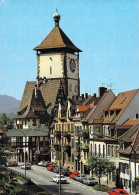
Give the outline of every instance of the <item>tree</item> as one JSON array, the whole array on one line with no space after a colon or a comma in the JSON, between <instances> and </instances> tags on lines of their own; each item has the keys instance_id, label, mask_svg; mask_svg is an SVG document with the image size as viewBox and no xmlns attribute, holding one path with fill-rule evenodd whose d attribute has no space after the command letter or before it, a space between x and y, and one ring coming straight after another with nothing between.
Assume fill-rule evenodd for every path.
<instances>
[{"instance_id":1,"label":"tree","mask_svg":"<svg viewBox=\"0 0 139 195\"><path fill-rule=\"evenodd\" d=\"M8 153L9 152L13 149L11 147L8 143L8 139L4 133L2 136L0 134L0 168L3 168L4 164L6 166L7 159Z\"/></svg>"},{"instance_id":2,"label":"tree","mask_svg":"<svg viewBox=\"0 0 139 195\"><path fill-rule=\"evenodd\" d=\"M4 113L0 115L0 128L3 129L4 129L4 126L8 126L13 124L11 123L13 123L11 118L5 115L7 114Z\"/></svg>"},{"instance_id":3,"label":"tree","mask_svg":"<svg viewBox=\"0 0 139 195\"><path fill-rule=\"evenodd\" d=\"M100 181L101 177L102 177L110 172L111 172L116 169L116 168L113 162L109 161L108 159L100 158L94 155L95 156L90 156L87 160L87 167L91 170L92 174L95 174L99 179L99 184L100 186Z\"/></svg>"}]
</instances>

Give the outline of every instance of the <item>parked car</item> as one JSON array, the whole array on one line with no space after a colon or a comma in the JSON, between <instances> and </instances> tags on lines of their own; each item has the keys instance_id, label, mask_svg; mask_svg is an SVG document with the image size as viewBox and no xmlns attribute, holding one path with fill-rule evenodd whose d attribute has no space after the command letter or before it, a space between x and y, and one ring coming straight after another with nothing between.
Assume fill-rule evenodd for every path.
<instances>
[{"instance_id":1,"label":"parked car","mask_svg":"<svg viewBox=\"0 0 139 195\"><path fill-rule=\"evenodd\" d=\"M26 169L27 170L31 169L31 164L30 163L26 163L26 167L24 163L21 167L21 169Z\"/></svg>"},{"instance_id":2,"label":"parked car","mask_svg":"<svg viewBox=\"0 0 139 195\"><path fill-rule=\"evenodd\" d=\"M72 180L74 177L79 175L80 173L77 171L73 171L69 176Z\"/></svg>"},{"instance_id":3,"label":"parked car","mask_svg":"<svg viewBox=\"0 0 139 195\"><path fill-rule=\"evenodd\" d=\"M9 161L8 163L7 161L7 166L18 166L18 165L17 161Z\"/></svg>"},{"instance_id":4,"label":"parked car","mask_svg":"<svg viewBox=\"0 0 139 195\"><path fill-rule=\"evenodd\" d=\"M57 166L55 165L48 165L47 168L47 170L51 171Z\"/></svg>"},{"instance_id":5,"label":"parked car","mask_svg":"<svg viewBox=\"0 0 139 195\"><path fill-rule=\"evenodd\" d=\"M114 189L111 191L112 190L108 191L109 195L129 195L127 191L122 189L116 188Z\"/></svg>"},{"instance_id":6,"label":"parked car","mask_svg":"<svg viewBox=\"0 0 139 195\"><path fill-rule=\"evenodd\" d=\"M46 167L51 164L53 164L49 161L43 161L41 166Z\"/></svg>"},{"instance_id":7,"label":"parked car","mask_svg":"<svg viewBox=\"0 0 139 195\"><path fill-rule=\"evenodd\" d=\"M59 166L56 166L53 170L53 172L58 173L59 173ZM65 169L61 167L61 174L64 175L65 175Z\"/></svg>"},{"instance_id":8,"label":"parked car","mask_svg":"<svg viewBox=\"0 0 139 195\"><path fill-rule=\"evenodd\" d=\"M41 166L43 165L41 164L45 161L43 160L39 162L38 165Z\"/></svg>"},{"instance_id":9,"label":"parked car","mask_svg":"<svg viewBox=\"0 0 139 195\"><path fill-rule=\"evenodd\" d=\"M65 176L68 176L72 173L69 169L65 169Z\"/></svg>"},{"instance_id":10,"label":"parked car","mask_svg":"<svg viewBox=\"0 0 139 195\"><path fill-rule=\"evenodd\" d=\"M59 173L58 175L56 175L52 177L52 181L58 183L61 181L61 183L67 183L67 182L66 178L62 175L61 174L61 179Z\"/></svg>"},{"instance_id":11,"label":"parked car","mask_svg":"<svg viewBox=\"0 0 139 195\"><path fill-rule=\"evenodd\" d=\"M84 174L79 175L81 174L79 174L73 178L76 182L77 181L82 182L82 179L86 177L86 175Z\"/></svg>"},{"instance_id":12,"label":"parked car","mask_svg":"<svg viewBox=\"0 0 139 195\"><path fill-rule=\"evenodd\" d=\"M83 184L90 185L94 185L98 184L98 182L95 178L89 177L85 177L81 179L83 180L81 181Z\"/></svg>"}]
</instances>

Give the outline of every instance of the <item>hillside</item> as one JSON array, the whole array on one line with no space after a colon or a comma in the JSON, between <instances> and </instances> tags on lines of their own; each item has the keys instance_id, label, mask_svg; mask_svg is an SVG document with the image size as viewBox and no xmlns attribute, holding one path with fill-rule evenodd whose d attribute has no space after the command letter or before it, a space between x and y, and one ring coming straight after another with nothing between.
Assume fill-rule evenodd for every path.
<instances>
[{"instance_id":1,"label":"hillside","mask_svg":"<svg viewBox=\"0 0 139 195\"><path fill-rule=\"evenodd\" d=\"M0 95L0 113L16 113L19 107L20 103L20 101L15 99L16 98L6 95Z\"/></svg>"}]
</instances>

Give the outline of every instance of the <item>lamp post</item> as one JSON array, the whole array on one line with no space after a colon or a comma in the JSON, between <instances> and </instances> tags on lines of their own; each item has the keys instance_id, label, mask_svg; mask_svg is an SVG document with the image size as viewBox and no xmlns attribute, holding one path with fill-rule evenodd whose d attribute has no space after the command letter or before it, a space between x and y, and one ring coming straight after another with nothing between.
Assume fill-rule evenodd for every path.
<instances>
[{"instance_id":1,"label":"lamp post","mask_svg":"<svg viewBox=\"0 0 139 195\"><path fill-rule=\"evenodd\" d=\"M59 137L59 195L61 195L61 149L60 151L61 147L61 137Z\"/></svg>"},{"instance_id":2,"label":"lamp post","mask_svg":"<svg viewBox=\"0 0 139 195\"><path fill-rule=\"evenodd\" d=\"M26 132L25 134L24 130L21 130L20 128L20 130L23 134L25 138L24 151L24 159L25 173L25 179L26 177L26 143L27 133L31 130L26 131Z\"/></svg>"}]
</instances>

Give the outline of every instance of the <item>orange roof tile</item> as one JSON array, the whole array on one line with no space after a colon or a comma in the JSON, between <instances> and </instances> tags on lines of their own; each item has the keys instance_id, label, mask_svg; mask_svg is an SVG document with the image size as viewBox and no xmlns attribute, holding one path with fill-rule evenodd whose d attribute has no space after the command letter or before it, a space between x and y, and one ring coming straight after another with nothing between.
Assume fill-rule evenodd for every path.
<instances>
[{"instance_id":1,"label":"orange roof tile","mask_svg":"<svg viewBox=\"0 0 139 195\"><path fill-rule=\"evenodd\" d=\"M77 105L79 112L82 112L87 110L90 106L90 105L85 106L87 105Z\"/></svg>"},{"instance_id":2,"label":"orange roof tile","mask_svg":"<svg viewBox=\"0 0 139 195\"><path fill-rule=\"evenodd\" d=\"M129 119L122 125L134 125L139 124L139 119Z\"/></svg>"}]
</instances>

